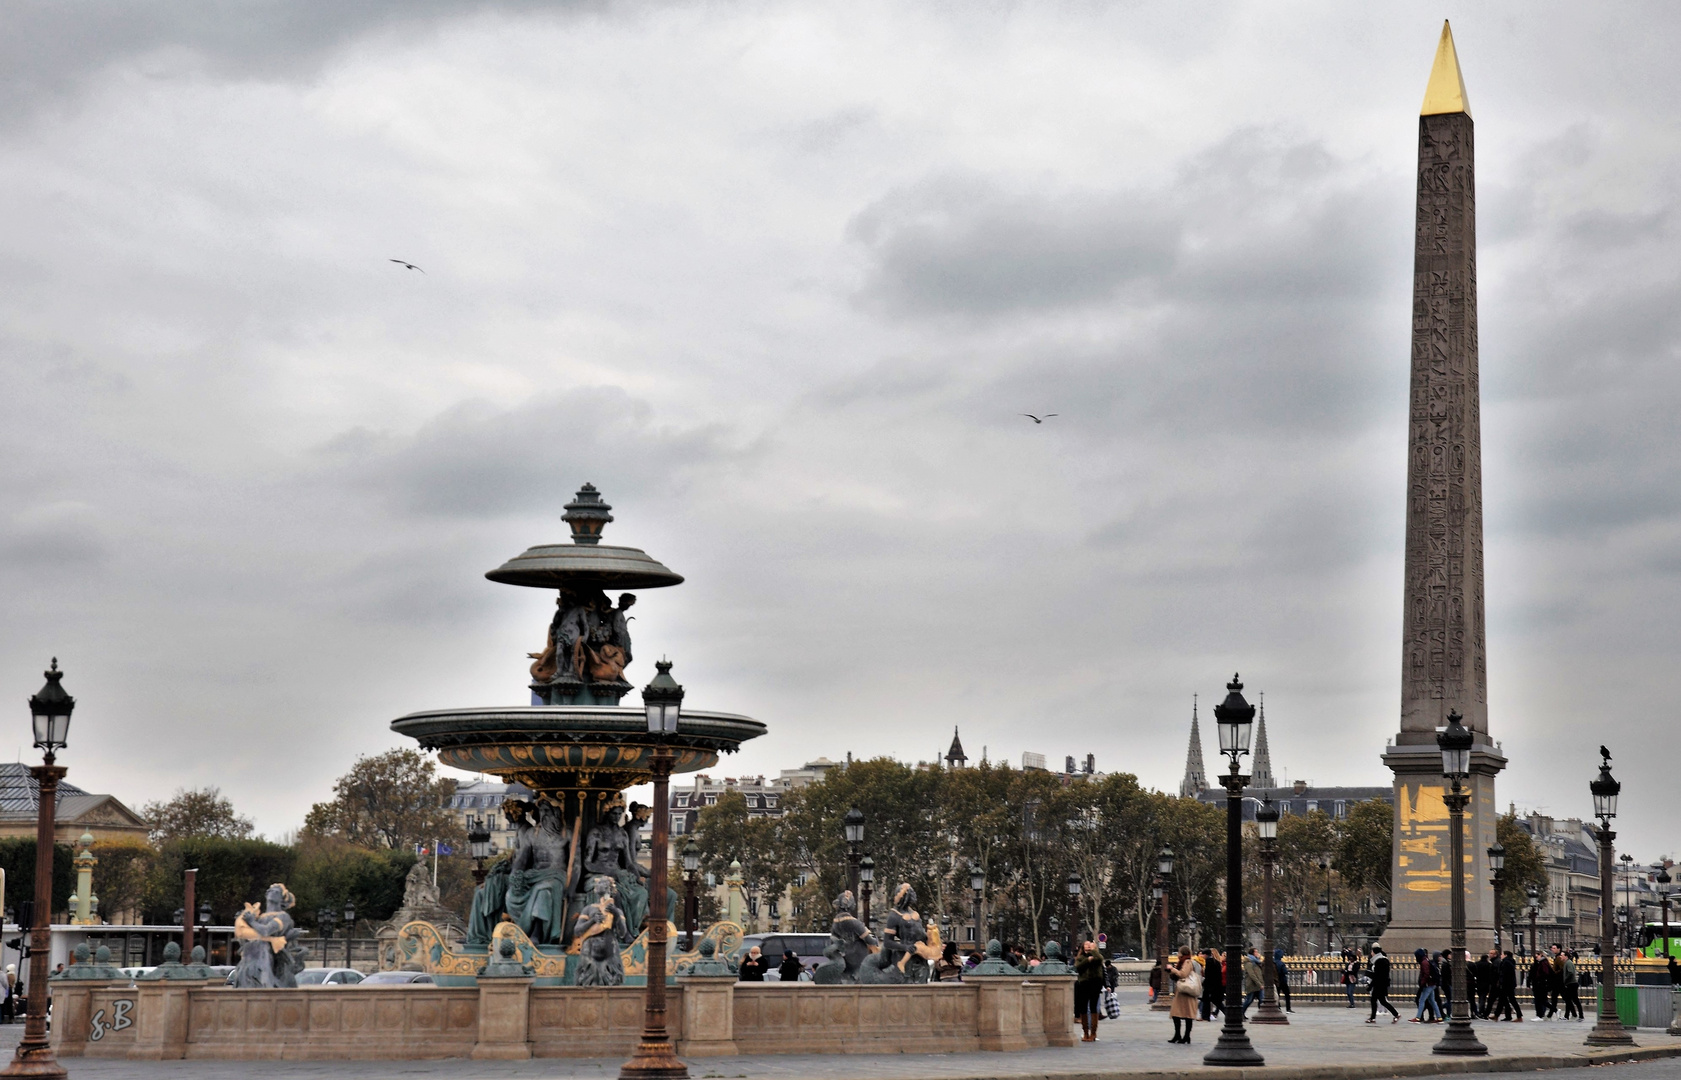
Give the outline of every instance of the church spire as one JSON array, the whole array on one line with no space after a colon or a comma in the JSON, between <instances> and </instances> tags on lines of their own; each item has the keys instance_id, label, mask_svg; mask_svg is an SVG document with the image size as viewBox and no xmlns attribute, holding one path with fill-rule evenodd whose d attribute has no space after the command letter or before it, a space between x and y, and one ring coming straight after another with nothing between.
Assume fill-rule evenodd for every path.
<instances>
[{"instance_id":1,"label":"church spire","mask_svg":"<svg viewBox=\"0 0 1681 1080\"><path fill-rule=\"evenodd\" d=\"M1180 796L1189 798L1199 795L1207 788L1197 710L1197 697L1193 693L1193 713L1185 773L1180 786Z\"/></svg>"},{"instance_id":2,"label":"church spire","mask_svg":"<svg viewBox=\"0 0 1681 1080\"><path fill-rule=\"evenodd\" d=\"M1259 717L1254 739L1255 748L1251 784L1253 788L1271 788L1278 787L1271 770L1270 753L1266 731L1264 704L1264 691L1258 695L1259 701Z\"/></svg>"},{"instance_id":3,"label":"church spire","mask_svg":"<svg viewBox=\"0 0 1681 1080\"><path fill-rule=\"evenodd\" d=\"M958 733L958 728L954 724L954 733L951 745L945 756L946 765L950 769L956 769L965 767L967 760Z\"/></svg>"}]
</instances>

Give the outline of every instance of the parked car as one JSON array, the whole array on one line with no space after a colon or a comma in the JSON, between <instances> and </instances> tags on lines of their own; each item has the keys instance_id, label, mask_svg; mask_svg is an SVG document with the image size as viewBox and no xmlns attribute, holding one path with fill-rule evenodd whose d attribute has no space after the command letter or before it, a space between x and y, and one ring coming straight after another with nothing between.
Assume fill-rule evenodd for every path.
<instances>
[{"instance_id":1,"label":"parked car","mask_svg":"<svg viewBox=\"0 0 1681 1080\"><path fill-rule=\"evenodd\" d=\"M744 957L752 946L758 945L770 964L764 976L767 981L781 981L777 970L785 951L793 950L806 970L824 961L823 952L829 941L831 935L824 933L768 933L745 935L737 959Z\"/></svg>"},{"instance_id":2,"label":"parked car","mask_svg":"<svg viewBox=\"0 0 1681 1080\"><path fill-rule=\"evenodd\" d=\"M423 972L401 971L381 971L366 976L357 985L363 986L384 985L425 985L432 986L436 984L431 974Z\"/></svg>"},{"instance_id":3,"label":"parked car","mask_svg":"<svg viewBox=\"0 0 1681 1080\"><path fill-rule=\"evenodd\" d=\"M299 987L331 985L335 986L352 985L362 982L364 978L363 974L357 970L346 968L309 968L298 974L296 980Z\"/></svg>"},{"instance_id":4,"label":"parked car","mask_svg":"<svg viewBox=\"0 0 1681 1080\"><path fill-rule=\"evenodd\" d=\"M1130 954L1119 953L1115 953L1111 959L1115 962L1141 962L1141 958Z\"/></svg>"},{"instance_id":5,"label":"parked car","mask_svg":"<svg viewBox=\"0 0 1681 1080\"><path fill-rule=\"evenodd\" d=\"M125 976L134 979L142 975L147 974L155 970L155 966L127 966L119 969Z\"/></svg>"}]
</instances>

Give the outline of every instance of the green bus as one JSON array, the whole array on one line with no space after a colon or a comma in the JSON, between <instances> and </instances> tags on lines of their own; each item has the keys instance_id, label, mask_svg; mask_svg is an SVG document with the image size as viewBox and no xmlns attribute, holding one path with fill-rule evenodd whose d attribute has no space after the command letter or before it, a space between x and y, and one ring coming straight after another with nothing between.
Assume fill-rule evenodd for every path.
<instances>
[{"instance_id":1,"label":"green bus","mask_svg":"<svg viewBox=\"0 0 1681 1080\"><path fill-rule=\"evenodd\" d=\"M1681 922L1673 922L1668 925L1669 936L1666 942L1664 935L1664 923L1647 923L1640 929L1637 939L1637 950L1640 957L1653 958L1668 956L1681 958Z\"/></svg>"}]
</instances>

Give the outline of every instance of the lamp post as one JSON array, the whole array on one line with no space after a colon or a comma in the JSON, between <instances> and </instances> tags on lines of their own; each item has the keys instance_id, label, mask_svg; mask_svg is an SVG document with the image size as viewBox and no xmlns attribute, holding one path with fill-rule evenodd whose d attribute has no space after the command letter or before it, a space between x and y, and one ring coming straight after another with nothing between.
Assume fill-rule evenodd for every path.
<instances>
[{"instance_id":1,"label":"lamp post","mask_svg":"<svg viewBox=\"0 0 1681 1080\"><path fill-rule=\"evenodd\" d=\"M971 864L969 871L969 883L973 893L973 919L975 930L975 944L984 952L986 945L986 938L983 932L982 903L985 884L984 871L977 865Z\"/></svg>"},{"instance_id":2,"label":"lamp post","mask_svg":"<svg viewBox=\"0 0 1681 1080\"><path fill-rule=\"evenodd\" d=\"M343 920L345 929L346 955L345 967L352 967L352 951L356 918L356 909L353 901L347 897L343 910Z\"/></svg>"},{"instance_id":3,"label":"lamp post","mask_svg":"<svg viewBox=\"0 0 1681 1080\"><path fill-rule=\"evenodd\" d=\"M1071 964L1074 958L1074 951L1079 945L1080 898L1083 884L1081 876L1076 872L1070 872L1066 881L1066 889L1068 900L1068 940L1067 961Z\"/></svg>"},{"instance_id":4,"label":"lamp post","mask_svg":"<svg viewBox=\"0 0 1681 1080\"><path fill-rule=\"evenodd\" d=\"M62 674L54 657L43 688L30 699L35 746L43 750L43 764L30 769L39 789L34 903L30 931L26 1026L11 1062L0 1072L0 1076L67 1077L67 1072L57 1061L50 1042L47 1023L53 842L56 790L67 770L55 764L57 752L65 748L69 723L75 702L61 687Z\"/></svg>"},{"instance_id":5,"label":"lamp post","mask_svg":"<svg viewBox=\"0 0 1681 1080\"><path fill-rule=\"evenodd\" d=\"M1492 881L1494 900L1494 912L1493 925L1495 936L1495 947L1497 951L1501 950L1501 906L1505 852L1504 846L1497 842L1486 850L1492 873Z\"/></svg>"},{"instance_id":6,"label":"lamp post","mask_svg":"<svg viewBox=\"0 0 1681 1080\"><path fill-rule=\"evenodd\" d=\"M1242 796L1249 777L1240 772L1238 759L1248 753L1255 710L1243 697L1241 679L1235 674L1223 703L1214 709L1221 752L1229 756L1230 772L1222 778L1227 794L1226 948L1231 976L1225 980L1226 1001L1221 1032L1213 1048L1203 1058L1204 1064L1227 1066L1263 1066L1265 1058L1250 1044L1242 1014L1241 956L1243 952L1242 847Z\"/></svg>"},{"instance_id":7,"label":"lamp post","mask_svg":"<svg viewBox=\"0 0 1681 1080\"><path fill-rule=\"evenodd\" d=\"M1165 1011L1171 1008L1172 995L1167 972L1169 939L1168 918L1168 883L1173 867L1173 853L1170 847L1164 847L1157 855L1157 884L1151 891L1158 904L1157 965L1160 970L1159 983L1160 988L1151 1009Z\"/></svg>"},{"instance_id":8,"label":"lamp post","mask_svg":"<svg viewBox=\"0 0 1681 1080\"><path fill-rule=\"evenodd\" d=\"M848 848L848 887L856 898L859 888L859 845L863 842L865 830L865 817L859 809L852 807L843 818L843 832Z\"/></svg>"},{"instance_id":9,"label":"lamp post","mask_svg":"<svg viewBox=\"0 0 1681 1080\"><path fill-rule=\"evenodd\" d=\"M1536 956L1540 954L1540 945L1538 937L1539 891L1536 886L1531 885L1526 888L1527 912L1530 922L1529 955Z\"/></svg>"},{"instance_id":10,"label":"lamp post","mask_svg":"<svg viewBox=\"0 0 1681 1080\"><path fill-rule=\"evenodd\" d=\"M870 906L872 897L875 863L872 856L866 855L859 861L857 873L862 891L860 901L861 920L866 926L870 926L871 922Z\"/></svg>"},{"instance_id":11,"label":"lamp post","mask_svg":"<svg viewBox=\"0 0 1681 1080\"><path fill-rule=\"evenodd\" d=\"M1194 918L1189 918L1185 925L1187 944L1194 953L1198 950L1200 923Z\"/></svg>"},{"instance_id":12,"label":"lamp post","mask_svg":"<svg viewBox=\"0 0 1681 1080\"><path fill-rule=\"evenodd\" d=\"M1635 923L1633 894L1631 873L1633 858L1631 854L1625 853L1618 857L1622 865L1622 903L1621 908L1624 913L1622 920L1623 930L1621 949L1626 951L1631 947L1630 932Z\"/></svg>"},{"instance_id":13,"label":"lamp post","mask_svg":"<svg viewBox=\"0 0 1681 1080\"><path fill-rule=\"evenodd\" d=\"M486 825L485 818L475 816L470 819L470 826L467 832L467 837L470 855L474 863L473 876L476 885L483 886L486 876L484 863L490 854L491 834Z\"/></svg>"},{"instance_id":14,"label":"lamp post","mask_svg":"<svg viewBox=\"0 0 1681 1080\"><path fill-rule=\"evenodd\" d=\"M1654 880L1660 899L1662 926L1662 952L1666 960L1671 955L1669 943L1670 934L1669 927L1669 902L1674 886L1673 880L1667 871L1667 867L1661 866Z\"/></svg>"},{"instance_id":15,"label":"lamp post","mask_svg":"<svg viewBox=\"0 0 1681 1080\"><path fill-rule=\"evenodd\" d=\"M324 967L328 964L327 951L336 916L330 908L322 907L317 910L317 925L321 935L321 958Z\"/></svg>"},{"instance_id":16,"label":"lamp post","mask_svg":"<svg viewBox=\"0 0 1681 1080\"><path fill-rule=\"evenodd\" d=\"M1277 856L1276 841L1280 812L1268 795L1257 809L1255 816L1262 864L1262 914L1265 961L1262 965L1263 992L1257 1013L1251 1022L1259 1024L1289 1024L1288 1015L1280 1008L1277 991L1275 966L1271 959L1275 949L1273 898ZM1235 971L1241 968L1240 960L1235 966L1228 957L1228 968Z\"/></svg>"},{"instance_id":17,"label":"lamp post","mask_svg":"<svg viewBox=\"0 0 1681 1080\"><path fill-rule=\"evenodd\" d=\"M1451 914L1450 951L1451 991L1450 1014L1444 1035L1432 1048L1432 1053L1448 1055L1487 1055L1487 1047L1477 1039L1472 1025L1466 962L1466 927L1463 816L1472 798L1461 782L1470 777L1470 757L1474 741L1474 734L1463 725L1460 713L1450 710L1447 727L1436 734L1441 755L1444 777L1451 781L1451 788L1443 797L1449 811Z\"/></svg>"},{"instance_id":18,"label":"lamp post","mask_svg":"<svg viewBox=\"0 0 1681 1080\"><path fill-rule=\"evenodd\" d=\"M676 1056L666 1028L666 996L668 913L669 778L674 764L670 741L678 732L684 690L670 674L671 662L662 659L656 663L657 674L643 692L648 734L654 746L650 762L653 784L651 859L648 887L645 1017L643 1035L634 1055L620 1070L621 1080L687 1080L688 1070Z\"/></svg>"},{"instance_id":19,"label":"lamp post","mask_svg":"<svg viewBox=\"0 0 1681 1080\"><path fill-rule=\"evenodd\" d=\"M1377 918L1377 924L1374 928L1374 939L1380 938L1387 925L1388 901L1380 896L1375 902L1375 906Z\"/></svg>"},{"instance_id":20,"label":"lamp post","mask_svg":"<svg viewBox=\"0 0 1681 1080\"><path fill-rule=\"evenodd\" d=\"M690 951L694 949L694 936L696 917L695 894L694 890L700 862L700 848L691 836L685 844L681 854L682 865L685 877L685 894L684 903L686 942L686 949Z\"/></svg>"},{"instance_id":21,"label":"lamp post","mask_svg":"<svg viewBox=\"0 0 1681 1080\"><path fill-rule=\"evenodd\" d=\"M1331 859L1329 854L1320 854L1318 864L1325 877L1325 893L1323 901L1318 905L1319 912L1326 926L1326 932L1325 951L1329 952L1333 947L1332 936L1331 893Z\"/></svg>"},{"instance_id":22,"label":"lamp post","mask_svg":"<svg viewBox=\"0 0 1681 1080\"><path fill-rule=\"evenodd\" d=\"M1590 783L1595 815L1601 820L1598 832L1601 879L1601 969L1598 1012L1595 1026L1586 1039L1587 1046L1633 1045L1633 1039L1623 1027L1617 1011L1615 998L1616 976L1616 952L1613 915L1613 843L1616 835L1610 828L1610 822L1615 817L1621 784L1611 774L1609 750L1601 746L1602 763L1598 777Z\"/></svg>"}]
</instances>

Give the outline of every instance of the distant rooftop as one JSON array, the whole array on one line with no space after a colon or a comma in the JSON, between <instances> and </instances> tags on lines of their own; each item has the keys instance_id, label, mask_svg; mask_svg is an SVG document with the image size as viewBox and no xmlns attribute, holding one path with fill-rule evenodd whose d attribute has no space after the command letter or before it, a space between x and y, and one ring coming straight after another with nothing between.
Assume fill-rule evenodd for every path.
<instances>
[{"instance_id":1,"label":"distant rooftop","mask_svg":"<svg viewBox=\"0 0 1681 1080\"><path fill-rule=\"evenodd\" d=\"M39 812L39 785L30 772L30 766L16 761L16 763L0 763L0 814L7 815L25 813L32 816ZM70 796L86 796L91 794L65 781L60 781L58 788L58 798L63 799Z\"/></svg>"}]
</instances>

